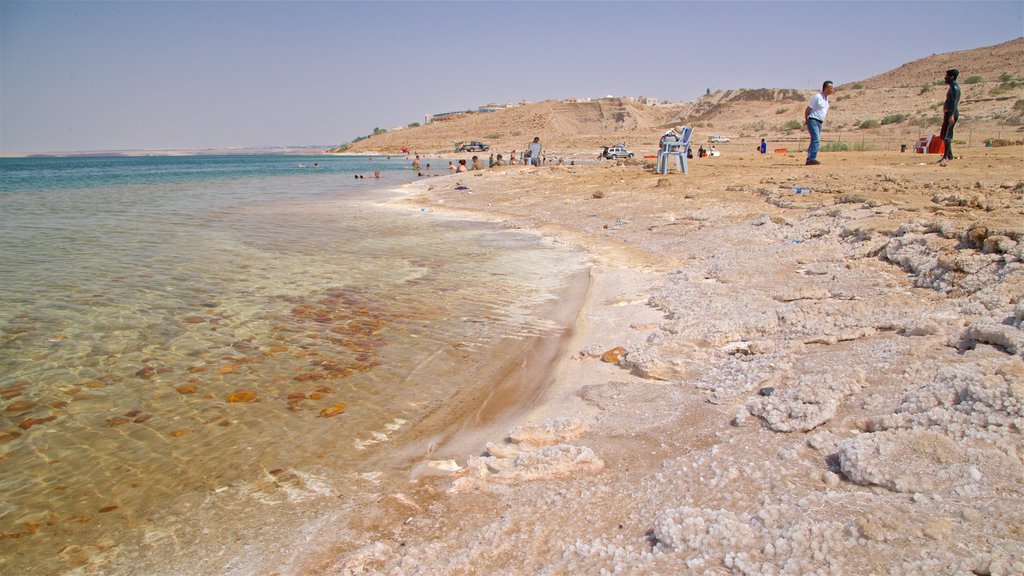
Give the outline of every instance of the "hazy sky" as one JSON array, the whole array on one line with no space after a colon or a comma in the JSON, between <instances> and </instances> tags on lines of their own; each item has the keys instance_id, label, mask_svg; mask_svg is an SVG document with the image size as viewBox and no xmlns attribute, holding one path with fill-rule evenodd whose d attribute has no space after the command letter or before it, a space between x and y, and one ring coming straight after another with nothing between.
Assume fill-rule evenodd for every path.
<instances>
[{"instance_id":1,"label":"hazy sky","mask_svg":"<svg viewBox=\"0 0 1024 576\"><path fill-rule=\"evenodd\" d=\"M53 2L0 0L0 152L237 147L280 145L336 145L374 130L423 121L424 114L474 108L485 103L572 97L651 96L666 100L693 100L710 88L815 88L826 78L841 83L864 79L927 55L996 44L1024 35L1024 2L865 2L629 2L525 2Z\"/></svg>"}]
</instances>

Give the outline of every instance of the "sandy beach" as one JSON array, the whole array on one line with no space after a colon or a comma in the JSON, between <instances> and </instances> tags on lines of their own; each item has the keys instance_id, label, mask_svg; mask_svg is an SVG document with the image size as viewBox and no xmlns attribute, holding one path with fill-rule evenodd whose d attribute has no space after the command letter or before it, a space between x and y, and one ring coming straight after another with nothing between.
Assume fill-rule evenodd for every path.
<instances>
[{"instance_id":1,"label":"sandy beach","mask_svg":"<svg viewBox=\"0 0 1024 576\"><path fill-rule=\"evenodd\" d=\"M1020 328L1024 315L1024 153L1010 148L972 148L949 167L938 167L933 156L871 152L827 153L822 166L805 167L798 155L738 155L692 161L689 175L659 175L639 162L538 168L518 166L419 180L398 203L408 208L498 221L585 249L593 258L585 300L548 373L530 372L542 389L534 398L489 399L517 418L480 420L435 444L413 447L421 462L406 491L383 495L344 543L310 561L310 574L1024 574L1024 333Z\"/></svg>"}]
</instances>

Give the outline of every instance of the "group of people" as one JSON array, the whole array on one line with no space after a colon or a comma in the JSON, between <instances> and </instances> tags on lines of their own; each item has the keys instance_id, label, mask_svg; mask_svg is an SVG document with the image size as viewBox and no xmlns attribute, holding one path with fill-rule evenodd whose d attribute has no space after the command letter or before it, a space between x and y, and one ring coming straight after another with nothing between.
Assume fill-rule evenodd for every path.
<instances>
[{"instance_id":1,"label":"group of people","mask_svg":"<svg viewBox=\"0 0 1024 576\"><path fill-rule=\"evenodd\" d=\"M946 166L948 162L954 158L952 151L953 136L954 128L958 120L961 89L957 81L959 74L959 70L954 68L946 71L944 80L948 87L943 106L943 118L940 133L944 146L943 155L938 163L942 166ZM828 98L834 91L833 81L825 81L822 86L822 90L811 99L804 113L805 121L810 137L806 165L819 165L817 158L820 145L821 130L830 105Z\"/></svg>"},{"instance_id":2,"label":"group of people","mask_svg":"<svg viewBox=\"0 0 1024 576\"><path fill-rule=\"evenodd\" d=\"M517 156L517 150L512 150L507 161L502 154L491 154L486 168L513 165L519 163L539 166L547 159L542 156L543 149L539 137L535 137L522 154ZM474 155L469 164L466 159L461 159L456 163L449 160L448 167L449 173L458 173L485 169L483 163L479 156ZM430 173L430 164L426 163L421 166L420 156L416 154L412 162L412 168L418 171L418 176L438 176ZM561 158L558 163L562 163Z\"/></svg>"},{"instance_id":3,"label":"group of people","mask_svg":"<svg viewBox=\"0 0 1024 576\"><path fill-rule=\"evenodd\" d=\"M821 163L817 158L820 147L821 130L830 106L829 98L834 92L833 81L828 80L823 82L821 91L813 96L804 111L805 122L810 138L805 165L817 165ZM940 133L944 146L943 156L938 163L943 166L953 159L952 146L954 129L959 117L959 105L961 90L957 81L959 74L958 69L948 69L945 75L945 83L949 86L943 106L943 119ZM535 137L521 157L517 158L517 153L514 149L507 160L509 165L516 164L518 158L524 164L539 166L546 161L542 154L543 150L539 137ZM478 156L472 156L472 166L468 167L465 159L459 160L458 165L449 162L449 172L463 172L471 170L480 170L484 168ZM697 151L698 158L720 155L712 144L707 151L702 144ZM678 141L679 135L671 129L662 136L659 145L664 148L666 140ZM505 166L506 162L501 153L496 158L492 153L487 167ZM767 144L763 137L757 149L762 154L767 154ZM414 169L420 170L420 159L417 154L412 164ZM419 171L420 176L429 175L430 164L426 164L426 173ZM687 157L693 159L693 153L688 147Z\"/></svg>"}]
</instances>

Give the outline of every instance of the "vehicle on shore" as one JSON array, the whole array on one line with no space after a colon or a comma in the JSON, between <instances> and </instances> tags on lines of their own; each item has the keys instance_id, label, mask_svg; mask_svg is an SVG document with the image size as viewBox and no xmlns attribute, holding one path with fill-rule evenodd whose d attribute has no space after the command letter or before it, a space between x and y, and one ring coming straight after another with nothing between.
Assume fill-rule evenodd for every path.
<instances>
[{"instance_id":1,"label":"vehicle on shore","mask_svg":"<svg viewBox=\"0 0 1024 576\"><path fill-rule=\"evenodd\" d=\"M727 137L719 135L713 135L708 138L709 142L730 142L730 139Z\"/></svg>"},{"instance_id":2,"label":"vehicle on shore","mask_svg":"<svg viewBox=\"0 0 1024 576\"><path fill-rule=\"evenodd\" d=\"M598 157L609 160L623 158L633 158L635 154L627 149L624 144L620 143L610 147L605 147Z\"/></svg>"},{"instance_id":3,"label":"vehicle on shore","mask_svg":"<svg viewBox=\"0 0 1024 576\"><path fill-rule=\"evenodd\" d=\"M484 152L489 150L489 145L478 141L472 141L468 142L460 142L456 147L456 152Z\"/></svg>"}]
</instances>

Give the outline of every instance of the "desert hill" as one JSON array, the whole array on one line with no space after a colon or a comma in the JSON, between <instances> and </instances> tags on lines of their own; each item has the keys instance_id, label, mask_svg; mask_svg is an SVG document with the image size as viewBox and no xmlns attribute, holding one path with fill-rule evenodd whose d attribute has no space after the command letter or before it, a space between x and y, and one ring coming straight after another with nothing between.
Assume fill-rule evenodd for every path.
<instances>
[{"instance_id":1,"label":"desert hill","mask_svg":"<svg viewBox=\"0 0 1024 576\"><path fill-rule=\"evenodd\" d=\"M893 70L880 74L859 82L863 86L872 88L921 87L925 84L941 81L945 70L955 67L961 71L960 82L963 83L970 76L980 76L987 81L996 81L1004 72L1019 77L1024 69L1024 38L1019 38L997 45L962 51L936 54L907 63Z\"/></svg>"},{"instance_id":2,"label":"desert hill","mask_svg":"<svg viewBox=\"0 0 1024 576\"><path fill-rule=\"evenodd\" d=\"M770 148L799 149L807 143L802 123L804 106L815 90L781 88L719 90L691 102L650 104L627 98L606 98L589 101L548 100L487 113L472 113L422 126L378 134L351 144L348 153L400 153L403 148L423 154L452 156L456 142L477 140L489 143L493 154L522 150L534 136L540 136L549 157L594 158L603 146L623 141L640 156L654 154L660 134L670 126L689 125L696 128L694 143L706 143L710 135L724 135L732 142L717 145L723 153L749 151L760 138L767 138ZM962 90L961 115L956 137L961 146L980 146L991 140L1000 143L1024 142L1024 37L997 45L928 56L866 80L838 85L822 139L865 150L898 150L901 144L911 145L918 137L938 132L945 89L941 81L945 69L959 67Z\"/></svg>"}]
</instances>

